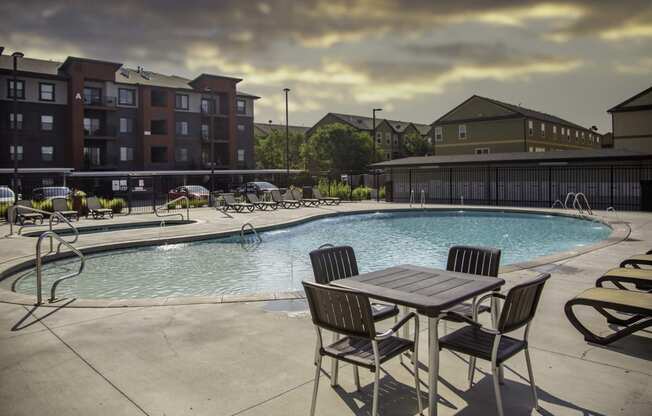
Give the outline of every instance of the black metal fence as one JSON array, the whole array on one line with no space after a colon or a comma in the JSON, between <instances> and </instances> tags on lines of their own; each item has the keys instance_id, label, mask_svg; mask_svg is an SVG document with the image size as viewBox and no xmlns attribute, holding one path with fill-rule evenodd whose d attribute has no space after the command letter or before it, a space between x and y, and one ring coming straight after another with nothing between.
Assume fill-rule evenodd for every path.
<instances>
[{"instance_id":1,"label":"black metal fence","mask_svg":"<svg viewBox=\"0 0 652 416\"><path fill-rule=\"evenodd\" d=\"M393 170L390 181L386 184L391 190L392 200L398 202L408 202L413 190L415 201L419 202L423 191L427 203L486 205L528 207L551 207L556 200L564 201L566 195L570 192L585 194L593 208L602 209L613 207L618 210L650 210L652 194L652 166L648 164L631 165L557 166L513 167L449 167Z\"/></svg>"}]
</instances>

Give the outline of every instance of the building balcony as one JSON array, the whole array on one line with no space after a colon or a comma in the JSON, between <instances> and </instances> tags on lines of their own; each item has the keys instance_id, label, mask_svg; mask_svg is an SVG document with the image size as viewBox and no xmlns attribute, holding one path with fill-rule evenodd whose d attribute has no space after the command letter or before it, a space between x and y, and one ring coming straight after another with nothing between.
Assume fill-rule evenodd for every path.
<instances>
[{"instance_id":1,"label":"building balcony","mask_svg":"<svg viewBox=\"0 0 652 416\"><path fill-rule=\"evenodd\" d=\"M218 137L212 140L214 141L212 142L217 143L227 144L229 143L228 139ZM210 137L202 134L202 136L201 138L203 143L210 143Z\"/></svg>"},{"instance_id":2,"label":"building balcony","mask_svg":"<svg viewBox=\"0 0 652 416\"><path fill-rule=\"evenodd\" d=\"M107 109L115 109L117 101L117 97L108 96L84 95L83 100L85 106L90 107Z\"/></svg>"},{"instance_id":3,"label":"building balcony","mask_svg":"<svg viewBox=\"0 0 652 416\"><path fill-rule=\"evenodd\" d=\"M115 126L105 126L98 129L84 129L84 137L91 139L112 139L117 137L117 130Z\"/></svg>"}]
</instances>

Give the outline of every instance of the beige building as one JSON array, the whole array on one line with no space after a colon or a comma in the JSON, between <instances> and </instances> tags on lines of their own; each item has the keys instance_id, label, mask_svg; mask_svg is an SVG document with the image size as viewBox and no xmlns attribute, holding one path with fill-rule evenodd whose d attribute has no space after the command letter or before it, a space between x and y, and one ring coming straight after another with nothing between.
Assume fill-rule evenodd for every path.
<instances>
[{"instance_id":1,"label":"beige building","mask_svg":"<svg viewBox=\"0 0 652 416\"><path fill-rule=\"evenodd\" d=\"M598 148L602 147L602 136L595 131L565 120L555 116L481 96L474 95L432 123L431 134L433 138L435 155L449 155L524 152L541 152Z\"/></svg>"},{"instance_id":2,"label":"beige building","mask_svg":"<svg viewBox=\"0 0 652 416\"><path fill-rule=\"evenodd\" d=\"M624 149L636 151L652 152L652 87L647 89L608 110L612 117L612 127L614 148Z\"/></svg>"}]
</instances>

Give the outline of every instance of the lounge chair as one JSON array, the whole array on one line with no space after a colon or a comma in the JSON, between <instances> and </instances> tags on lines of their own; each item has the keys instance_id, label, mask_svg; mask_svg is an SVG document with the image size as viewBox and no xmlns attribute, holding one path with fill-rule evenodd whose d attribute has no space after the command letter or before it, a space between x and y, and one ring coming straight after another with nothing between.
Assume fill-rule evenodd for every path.
<instances>
[{"instance_id":1,"label":"lounge chair","mask_svg":"<svg viewBox=\"0 0 652 416\"><path fill-rule=\"evenodd\" d=\"M603 283L610 282L617 288L623 290L630 290L626 287L622 283L633 284L636 289L643 291L652 291L652 269L640 269L624 267L611 269L598 278L596 282L596 287L603 287Z\"/></svg>"},{"instance_id":2,"label":"lounge chair","mask_svg":"<svg viewBox=\"0 0 652 416\"><path fill-rule=\"evenodd\" d=\"M68 219L74 219L79 222L79 215L77 211L68 209L68 202L66 198L54 198L50 201L52 201L52 205L53 211L58 213Z\"/></svg>"},{"instance_id":3,"label":"lounge chair","mask_svg":"<svg viewBox=\"0 0 652 416\"><path fill-rule=\"evenodd\" d=\"M585 341L601 345L607 345L624 337L652 326L652 293L598 287L586 290L567 302L564 308L565 314L570 322L584 337ZM573 311L574 306L589 306L605 317L608 323L624 327L606 336L599 335L591 331L581 323ZM620 318L607 310L630 315L626 318Z\"/></svg>"},{"instance_id":4,"label":"lounge chair","mask_svg":"<svg viewBox=\"0 0 652 416\"><path fill-rule=\"evenodd\" d=\"M321 202L327 205L339 205L341 201L341 199L337 197L323 197L320 192L317 188L313 188L313 196Z\"/></svg>"},{"instance_id":5,"label":"lounge chair","mask_svg":"<svg viewBox=\"0 0 652 416\"><path fill-rule=\"evenodd\" d=\"M357 375L359 366L370 370L375 374L371 415L376 416L378 412L379 390L381 367L383 363L408 351L414 354L413 376L415 384L418 412L422 413L422 407L419 376L418 346L419 326L418 316L413 312L404 317L390 329L382 333L377 333L369 299L365 294L330 286L306 282L302 282L304 287L312 318L317 334L317 344L315 350L316 367L310 415L314 416L321 371L322 357L327 356L337 361L341 360L353 364L356 377L356 386L360 391L360 385ZM399 329L411 319L415 321L415 331L413 340L397 336ZM326 330L344 336L330 344L324 344L322 330ZM337 385L336 375L332 374L332 384Z\"/></svg>"},{"instance_id":6,"label":"lounge chair","mask_svg":"<svg viewBox=\"0 0 652 416\"><path fill-rule=\"evenodd\" d=\"M496 398L497 414L504 416L500 388L502 381L502 372L500 368L503 362L520 352L524 351L535 409L538 409L538 403L537 394L528 347L528 338L530 326L535 314L544 285L550 274L545 273L514 286L504 295L497 292L492 292L479 298L476 305L480 305L484 300L492 298L504 299L504 305L495 330L484 328L477 322L462 315L458 318L469 324L443 337L439 341L440 348L449 350L490 361L493 378L494 391ZM523 340L507 335L525 326ZM473 379L474 365L476 361L472 360L471 379Z\"/></svg>"},{"instance_id":7,"label":"lounge chair","mask_svg":"<svg viewBox=\"0 0 652 416\"><path fill-rule=\"evenodd\" d=\"M300 201L293 200L290 195L286 200L285 195L281 195L279 189L270 191L272 199L275 202L280 206L287 209L292 208L299 208L301 205Z\"/></svg>"},{"instance_id":8,"label":"lounge chair","mask_svg":"<svg viewBox=\"0 0 652 416\"><path fill-rule=\"evenodd\" d=\"M303 193L300 189L295 189L291 191L291 195L292 195L294 199L300 201L303 206L308 207L314 207L318 206L321 202L317 199L311 198L303 198Z\"/></svg>"},{"instance_id":9,"label":"lounge chair","mask_svg":"<svg viewBox=\"0 0 652 416\"><path fill-rule=\"evenodd\" d=\"M230 209L238 213L242 212L246 210L252 213L255 209L255 206L250 203L241 202L237 202L232 194L226 193L221 195L224 201L224 210L227 211Z\"/></svg>"},{"instance_id":10,"label":"lounge chair","mask_svg":"<svg viewBox=\"0 0 652 416\"><path fill-rule=\"evenodd\" d=\"M89 197L86 199L88 212L86 216L88 217L89 213L94 219L103 218L107 215L111 218L113 218L113 210L109 208L103 208L100 203L98 197Z\"/></svg>"},{"instance_id":11,"label":"lounge chair","mask_svg":"<svg viewBox=\"0 0 652 416\"><path fill-rule=\"evenodd\" d=\"M28 221L32 222L35 226L38 220L40 224L43 224L43 214L35 212L22 209L19 207L27 207L32 208L32 204L30 200L17 200L16 203L15 216L15 220L21 225L25 225L25 222Z\"/></svg>"},{"instance_id":12,"label":"lounge chair","mask_svg":"<svg viewBox=\"0 0 652 416\"><path fill-rule=\"evenodd\" d=\"M643 266L652 266L652 250L648 250L645 254L641 254L635 255L621 262L620 267L625 267L630 266L637 269Z\"/></svg>"},{"instance_id":13,"label":"lounge chair","mask_svg":"<svg viewBox=\"0 0 652 416\"><path fill-rule=\"evenodd\" d=\"M278 207L278 202L262 201L256 196L258 195L251 193L247 193L246 196L248 201L252 204L257 208L261 210L268 210L266 209L276 210Z\"/></svg>"}]
</instances>

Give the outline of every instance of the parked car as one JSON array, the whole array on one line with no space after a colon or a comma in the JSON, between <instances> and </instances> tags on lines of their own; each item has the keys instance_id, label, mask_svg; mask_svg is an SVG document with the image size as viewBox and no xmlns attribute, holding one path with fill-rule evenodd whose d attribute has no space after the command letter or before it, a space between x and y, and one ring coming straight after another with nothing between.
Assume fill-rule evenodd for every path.
<instances>
[{"instance_id":1,"label":"parked car","mask_svg":"<svg viewBox=\"0 0 652 416\"><path fill-rule=\"evenodd\" d=\"M259 196L265 192L269 192L273 190L279 190L276 186L268 182L248 182L248 183L241 185L238 189L239 194L254 193Z\"/></svg>"},{"instance_id":2,"label":"parked car","mask_svg":"<svg viewBox=\"0 0 652 416\"><path fill-rule=\"evenodd\" d=\"M5 186L0 186L0 204L13 204L15 200L15 195L14 193L9 187Z\"/></svg>"},{"instance_id":3,"label":"parked car","mask_svg":"<svg viewBox=\"0 0 652 416\"><path fill-rule=\"evenodd\" d=\"M209 199L209 190L202 186L198 185L187 185L185 186L181 186L170 190L168 195L170 200L178 198L182 196L186 196L190 199Z\"/></svg>"},{"instance_id":4,"label":"parked car","mask_svg":"<svg viewBox=\"0 0 652 416\"><path fill-rule=\"evenodd\" d=\"M61 187L42 187L34 189L32 195L32 199L37 201L44 200L49 200L55 198L68 198L72 196L72 191L67 187L63 186Z\"/></svg>"}]
</instances>

